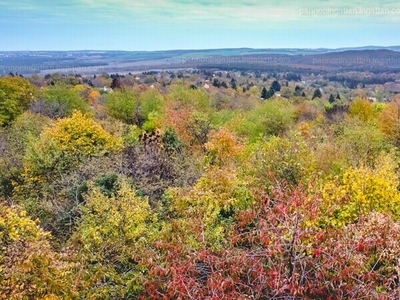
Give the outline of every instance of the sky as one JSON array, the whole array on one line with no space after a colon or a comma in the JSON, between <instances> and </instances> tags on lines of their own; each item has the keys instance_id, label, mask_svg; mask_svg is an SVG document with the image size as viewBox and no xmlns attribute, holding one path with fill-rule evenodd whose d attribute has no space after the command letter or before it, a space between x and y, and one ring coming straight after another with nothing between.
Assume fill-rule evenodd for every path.
<instances>
[{"instance_id":1,"label":"sky","mask_svg":"<svg viewBox=\"0 0 400 300\"><path fill-rule=\"evenodd\" d=\"M380 46L400 45L400 1L396 0L371 1L349 0L302 0L201 0L197 1L181 0L0 0L0 51L37 50L121 50L140 51L190 49L241 48L335 48L373 45Z\"/></svg>"}]
</instances>

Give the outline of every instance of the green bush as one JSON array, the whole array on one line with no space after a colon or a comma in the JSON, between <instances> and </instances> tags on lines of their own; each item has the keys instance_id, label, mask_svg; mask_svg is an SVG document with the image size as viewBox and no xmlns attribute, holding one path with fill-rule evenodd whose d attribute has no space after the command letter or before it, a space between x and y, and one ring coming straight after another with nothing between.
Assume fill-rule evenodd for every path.
<instances>
[{"instance_id":1,"label":"green bush","mask_svg":"<svg viewBox=\"0 0 400 300\"><path fill-rule=\"evenodd\" d=\"M44 89L41 94L40 100L33 102L31 106L32 111L43 114L52 118L56 119L71 116L74 110L78 110L82 112L89 112L89 106L76 90L71 87L61 83L52 86L50 86Z\"/></svg>"}]
</instances>

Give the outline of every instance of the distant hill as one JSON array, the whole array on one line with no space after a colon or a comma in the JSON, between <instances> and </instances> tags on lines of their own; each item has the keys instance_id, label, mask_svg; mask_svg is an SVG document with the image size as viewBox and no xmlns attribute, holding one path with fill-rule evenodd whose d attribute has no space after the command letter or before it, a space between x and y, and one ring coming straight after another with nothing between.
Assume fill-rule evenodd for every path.
<instances>
[{"instance_id":1,"label":"distant hill","mask_svg":"<svg viewBox=\"0 0 400 300\"><path fill-rule=\"evenodd\" d=\"M344 71L373 71L378 72L400 70L400 52L386 49L380 49L378 50L340 50L329 52L314 54L296 54L292 55L284 54L265 54L241 56L234 56L227 58L210 58L204 61L198 60L196 67L208 68L237 69L252 69L271 70L272 67L275 67L275 71L283 71L286 69L292 71L297 69L315 71L333 71L337 70Z\"/></svg>"},{"instance_id":2,"label":"distant hill","mask_svg":"<svg viewBox=\"0 0 400 300\"><path fill-rule=\"evenodd\" d=\"M89 74L93 73L143 71L158 69L166 69L206 67L246 69L246 68L255 69L290 69L331 70L336 69L375 70L400 69L400 46L381 47L377 46L330 49L324 48L315 49L299 48L275 48L265 49L243 48L178 50L158 51L109 51L93 50L71 51L22 51L0 52L0 74L16 73L21 74L67 72L72 73Z\"/></svg>"},{"instance_id":3,"label":"distant hill","mask_svg":"<svg viewBox=\"0 0 400 300\"><path fill-rule=\"evenodd\" d=\"M400 46L390 46L386 47L378 46L365 46L361 47L343 48L334 49L335 51L339 51L356 50L385 50L400 51ZM330 52L332 52L331 50Z\"/></svg>"}]
</instances>

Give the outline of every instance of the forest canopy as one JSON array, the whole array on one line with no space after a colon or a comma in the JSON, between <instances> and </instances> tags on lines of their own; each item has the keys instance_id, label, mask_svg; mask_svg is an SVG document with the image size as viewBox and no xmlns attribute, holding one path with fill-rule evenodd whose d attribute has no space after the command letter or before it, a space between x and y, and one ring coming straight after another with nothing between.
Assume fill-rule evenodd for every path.
<instances>
[{"instance_id":1,"label":"forest canopy","mask_svg":"<svg viewBox=\"0 0 400 300\"><path fill-rule=\"evenodd\" d=\"M342 85L337 82L349 79L336 76L330 81L322 76L281 73L270 74L250 71L185 70L122 75L112 74L89 76L53 74L24 78L15 74L0 77L0 299L363 299L393 299L399 297L400 209L399 144L400 96L378 84L372 87Z\"/></svg>"}]
</instances>

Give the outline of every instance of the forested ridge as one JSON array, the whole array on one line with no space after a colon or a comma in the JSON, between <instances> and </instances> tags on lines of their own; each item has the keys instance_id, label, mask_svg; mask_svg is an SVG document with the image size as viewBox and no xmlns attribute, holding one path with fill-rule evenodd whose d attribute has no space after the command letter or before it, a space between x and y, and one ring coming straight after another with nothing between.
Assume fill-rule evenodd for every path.
<instances>
[{"instance_id":1,"label":"forested ridge","mask_svg":"<svg viewBox=\"0 0 400 300\"><path fill-rule=\"evenodd\" d=\"M382 99L371 99L355 84L354 97L348 97L339 90L305 86L300 77L278 74L266 76L260 85L243 80L246 74L210 73L206 80L176 72L163 81L152 72L139 75L113 76L106 74L88 77L56 74L24 78L14 74L0 77L0 299L329 299L396 299L400 297L400 154L400 97L393 93ZM333 81L350 81L343 77Z\"/></svg>"}]
</instances>

